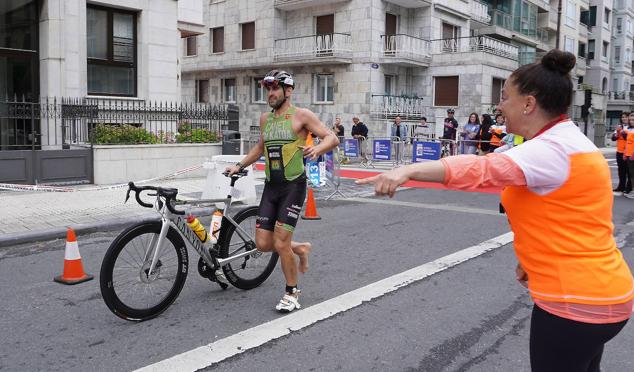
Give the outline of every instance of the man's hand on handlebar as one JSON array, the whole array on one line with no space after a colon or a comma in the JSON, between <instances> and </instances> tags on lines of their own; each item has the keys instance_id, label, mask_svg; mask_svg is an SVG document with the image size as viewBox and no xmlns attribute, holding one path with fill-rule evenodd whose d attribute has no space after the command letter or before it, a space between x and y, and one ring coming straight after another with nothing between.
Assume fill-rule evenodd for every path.
<instances>
[{"instance_id":1,"label":"man's hand on handlebar","mask_svg":"<svg viewBox=\"0 0 634 372\"><path fill-rule=\"evenodd\" d=\"M224 174L227 176L231 176L241 171L241 167L240 167L237 165L232 165L234 166L227 167L223 173Z\"/></svg>"}]
</instances>

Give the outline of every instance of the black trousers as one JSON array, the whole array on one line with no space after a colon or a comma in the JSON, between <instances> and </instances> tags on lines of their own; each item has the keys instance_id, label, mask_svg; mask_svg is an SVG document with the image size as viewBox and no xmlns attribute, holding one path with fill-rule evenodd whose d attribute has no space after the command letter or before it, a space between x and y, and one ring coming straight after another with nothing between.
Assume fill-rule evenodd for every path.
<instances>
[{"instance_id":1,"label":"black trousers","mask_svg":"<svg viewBox=\"0 0 634 372\"><path fill-rule=\"evenodd\" d=\"M628 320L617 323L603 324L594 324L579 322L559 317L549 313L534 305L532 314L530 332L530 349L531 371L536 372L600 372L600 364L605 342L606 343L617 335L626 324Z\"/></svg>"},{"instance_id":2,"label":"black trousers","mask_svg":"<svg viewBox=\"0 0 634 372\"><path fill-rule=\"evenodd\" d=\"M627 163L623 158L623 153L617 152L616 155L618 175L619 181L618 185L616 189L618 191L624 191L628 192L632 190L631 176L630 176Z\"/></svg>"},{"instance_id":3,"label":"black trousers","mask_svg":"<svg viewBox=\"0 0 634 372\"><path fill-rule=\"evenodd\" d=\"M624 191L628 193L633 191L633 187L632 183L634 182L634 160L632 155L627 161L625 165L625 166L627 170L627 179Z\"/></svg>"}]
</instances>

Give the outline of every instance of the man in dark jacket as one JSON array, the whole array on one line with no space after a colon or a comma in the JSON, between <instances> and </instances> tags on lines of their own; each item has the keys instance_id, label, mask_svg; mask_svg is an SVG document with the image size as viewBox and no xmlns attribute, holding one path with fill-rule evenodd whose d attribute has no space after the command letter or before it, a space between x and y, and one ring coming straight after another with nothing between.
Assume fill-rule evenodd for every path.
<instances>
[{"instance_id":1,"label":"man in dark jacket","mask_svg":"<svg viewBox=\"0 0 634 372\"><path fill-rule=\"evenodd\" d=\"M362 122L361 122L359 118L355 116L352 120L353 120L353 126L351 130L351 134L354 138L358 140L361 159L361 165L368 165L368 160L367 156L366 145L368 133L368 129L366 125Z\"/></svg>"}]
</instances>

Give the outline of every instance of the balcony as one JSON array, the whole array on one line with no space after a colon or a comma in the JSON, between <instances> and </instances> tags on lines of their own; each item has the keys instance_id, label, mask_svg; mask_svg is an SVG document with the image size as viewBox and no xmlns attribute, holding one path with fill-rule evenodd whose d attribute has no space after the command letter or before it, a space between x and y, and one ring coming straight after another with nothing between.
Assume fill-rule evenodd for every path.
<instances>
[{"instance_id":1,"label":"balcony","mask_svg":"<svg viewBox=\"0 0 634 372\"><path fill-rule=\"evenodd\" d=\"M466 53L482 52L489 54L506 58L516 61L518 60L518 47L486 36L472 36L472 37L444 39L431 40L431 54L443 54Z\"/></svg>"},{"instance_id":2,"label":"balcony","mask_svg":"<svg viewBox=\"0 0 634 372\"><path fill-rule=\"evenodd\" d=\"M493 30L487 33L496 33L509 38L519 36L529 42L538 43L547 43L549 34L547 28L550 28L550 18L548 25L544 25L545 27L537 28L535 24L531 24L527 21L521 18L508 13L502 12L498 10L490 10L491 20L490 25L493 26L502 28L504 30ZM556 26L556 19L555 21L555 28Z\"/></svg>"},{"instance_id":3,"label":"balcony","mask_svg":"<svg viewBox=\"0 0 634 372\"><path fill-rule=\"evenodd\" d=\"M475 0L471 2L471 15L472 19L478 22L485 24L490 24L491 20L488 9L488 5Z\"/></svg>"},{"instance_id":4,"label":"balcony","mask_svg":"<svg viewBox=\"0 0 634 372\"><path fill-rule=\"evenodd\" d=\"M295 10L315 6L315 0L274 0L274 7L281 10L287 11L291 10ZM318 5L325 5L343 2L348 0L320 0Z\"/></svg>"},{"instance_id":5,"label":"balcony","mask_svg":"<svg viewBox=\"0 0 634 372\"><path fill-rule=\"evenodd\" d=\"M423 104L423 98L391 95L382 95L372 94L371 111L370 113L373 118L384 118L391 119L399 116L404 120L420 120L424 115L425 108Z\"/></svg>"},{"instance_id":6,"label":"balcony","mask_svg":"<svg viewBox=\"0 0 634 372\"><path fill-rule=\"evenodd\" d=\"M634 91L620 91L618 92L612 91L608 92L607 91L608 99L608 104L629 104L634 101Z\"/></svg>"},{"instance_id":7,"label":"balcony","mask_svg":"<svg viewBox=\"0 0 634 372\"><path fill-rule=\"evenodd\" d=\"M390 3L406 8L419 8L429 6L431 5L431 0L384 0L389 3Z\"/></svg>"},{"instance_id":8,"label":"balcony","mask_svg":"<svg viewBox=\"0 0 634 372\"><path fill-rule=\"evenodd\" d=\"M395 63L404 65L419 66L429 66L431 57L430 50L430 42L427 40L403 34L395 35L381 35L382 51L383 63Z\"/></svg>"},{"instance_id":9,"label":"balcony","mask_svg":"<svg viewBox=\"0 0 634 372\"><path fill-rule=\"evenodd\" d=\"M352 42L350 34L336 33L331 34L315 35L288 38L275 40L274 47L274 61L283 64L323 64L342 63L346 64L352 62Z\"/></svg>"}]
</instances>

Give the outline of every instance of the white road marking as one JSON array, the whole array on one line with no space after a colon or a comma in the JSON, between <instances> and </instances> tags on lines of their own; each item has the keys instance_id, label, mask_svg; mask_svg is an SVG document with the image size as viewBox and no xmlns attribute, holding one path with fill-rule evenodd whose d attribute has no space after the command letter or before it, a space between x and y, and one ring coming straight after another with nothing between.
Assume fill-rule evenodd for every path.
<instances>
[{"instance_id":1,"label":"white road marking","mask_svg":"<svg viewBox=\"0 0 634 372\"><path fill-rule=\"evenodd\" d=\"M513 241L513 233L509 232L489 240L376 282L320 303L278 318L201 347L180 354L137 370L141 372L158 371L196 371L274 340L333 316L351 309L428 277L508 244Z\"/></svg>"},{"instance_id":2,"label":"white road marking","mask_svg":"<svg viewBox=\"0 0 634 372\"><path fill-rule=\"evenodd\" d=\"M484 209L480 208L474 208L459 206L455 206L444 204L434 204L418 203L386 199L380 199L364 198L352 197L344 200L351 201L368 203L383 204L394 205L418 208L439 210L456 212L465 213L484 214L498 216L506 216L497 210Z\"/></svg>"}]
</instances>

